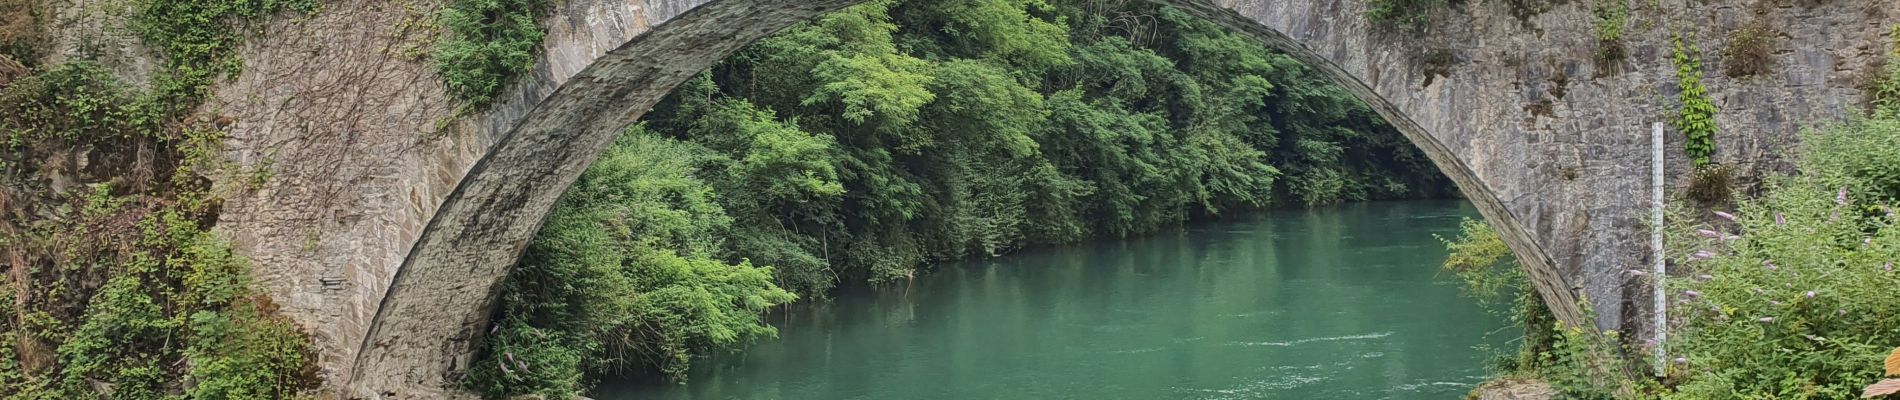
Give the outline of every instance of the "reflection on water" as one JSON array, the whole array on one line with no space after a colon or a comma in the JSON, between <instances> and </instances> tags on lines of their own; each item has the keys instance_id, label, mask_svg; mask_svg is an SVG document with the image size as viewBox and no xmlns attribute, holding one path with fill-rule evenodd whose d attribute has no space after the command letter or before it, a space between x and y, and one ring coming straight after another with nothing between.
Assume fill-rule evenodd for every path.
<instances>
[{"instance_id":1,"label":"reflection on water","mask_svg":"<svg viewBox=\"0 0 1900 400\"><path fill-rule=\"evenodd\" d=\"M1437 274L1445 250L1431 235L1455 233L1459 218L1477 214L1462 201L1368 203L1318 209L1278 211L1208 223L1144 238L1029 251L1000 258L949 264L904 286L838 295L833 302L797 307L772 317L782 337L739 353L698 361L687 386L646 381L605 383L596 397L604 399L1457 399L1480 379L1482 355L1471 348L1507 322L1484 313Z\"/></svg>"}]
</instances>

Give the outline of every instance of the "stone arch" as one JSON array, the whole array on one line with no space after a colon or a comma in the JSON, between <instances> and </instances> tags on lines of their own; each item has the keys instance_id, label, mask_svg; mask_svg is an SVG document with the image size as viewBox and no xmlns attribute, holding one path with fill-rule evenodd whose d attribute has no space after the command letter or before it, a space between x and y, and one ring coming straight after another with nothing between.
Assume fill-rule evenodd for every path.
<instances>
[{"instance_id":1,"label":"stone arch","mask_svg":"<svg viewBox=\"0 0 1900 400\"><path fill-rule=\"evenodd\" d=\"M446 388L467 364L475 343L484 331L502 282L560 195L619 135L675 87L740 48L792 24L862 0L648 0L684 12L652 22L653 28L607 50L542 99L526 99L532 109L516 118L445 199L406 256L381 300L349 370L352 396L367 398L432 398L454 396L454 390ZM1241 31L1314 67L1371 106L1416 145L1460 188L1510 245L1545 302L1559 319L1574 326L1604 324L1589 319L1570 281L1577 268L1560 269L1546 243L1569 233L1532 232L1522 212L1540 210L1513 200L1500 197L1499 183L1518 188L1535 187L1545 178L1496 173L1487 182L1472 165L1511 158L1489 152L1497 149L1474 146L1468 131L1490 127L1463 114L1499 111L1497 106L1457 97L1470 87L1457 89L1432 63L1450 63L1457 55L1418 50L1422 39L1384 33L1362 17L1365 0L1159 0Z\"/></svg>"}]
</instances>

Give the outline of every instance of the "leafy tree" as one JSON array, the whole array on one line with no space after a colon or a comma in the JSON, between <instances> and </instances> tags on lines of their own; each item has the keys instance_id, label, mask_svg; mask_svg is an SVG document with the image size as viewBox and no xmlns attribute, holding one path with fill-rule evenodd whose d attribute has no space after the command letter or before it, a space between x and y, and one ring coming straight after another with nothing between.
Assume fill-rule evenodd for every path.
<instances>
[{"instance_id":1,"label":"leafy tree","mask_svg":"<svg viewBox=\"0 0 1900 400\"><path fill-rule=\"evenodd\" d=\"M634 366L679 379L694 354L732 349L771 333L758 316L796 295L820 299L835 285L910 279L931 262L1101 237L1127 237L1175 227L1189 221L1279 205L1446 195L1451 187L1409 143L1359 100L1295 60L1184 12L1144 2L1057 0L878 0L855 6L788 29L742 50L668 96L564 196L507 286L496 327L470 382L493 396L527 393L569 395L612 366Z\"/></svg>"}]
</instances>

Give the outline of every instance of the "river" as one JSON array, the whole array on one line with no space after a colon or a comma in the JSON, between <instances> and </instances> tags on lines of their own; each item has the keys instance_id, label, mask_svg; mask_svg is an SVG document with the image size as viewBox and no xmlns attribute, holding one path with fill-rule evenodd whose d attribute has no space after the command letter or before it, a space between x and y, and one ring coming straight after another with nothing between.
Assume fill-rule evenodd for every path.
<instances>
[{"instance_id":1,"label":"river","mask_svg":"<svg viewBox=\"0 0 1900 400\"><path fill-rule=\"evenodd\" d=\"M1362 203L1312 209L1268 211L1140 238L1025 251L1002 257L946 264L906 285L838 294L833 301L798 307L772 316L782 336L737 353L698 360L685 386L644 381L604 383L595 395L601 399L1416 399L1459 399L1481 378L1483 354L1472 347L1508 335L1507 320L1483 312L1437 269L1446 251L1432 234L1455 235L1460 217L1476 217L1475 209L1460 200Z\"/></svg>"}]
</instances>

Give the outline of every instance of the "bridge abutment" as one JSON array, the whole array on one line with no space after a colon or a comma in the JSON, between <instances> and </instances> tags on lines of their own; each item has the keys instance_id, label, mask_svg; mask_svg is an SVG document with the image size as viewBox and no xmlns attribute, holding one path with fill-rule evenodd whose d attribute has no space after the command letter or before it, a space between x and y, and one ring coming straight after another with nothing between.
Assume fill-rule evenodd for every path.
<instances>
[{"instance_id":1,"label":"bridge abutment","mask_svg":"<svg viewBox=\"0 0 1900 400\"><path fill-rule=\"evenodd\" d=\"M340 1L308 21L290 23L246 49L247 70L234 83L220 88L216 106L236 119L229 156L241 164L281 166L276 178L229 201L219 226L256 265L261 281L288 315L315 333L332 393L363 398L446 398L482 332L500 284L558 196L622 130L679 83L755 39L855 0L577 0L564 3L545 21L551 30L536 70L483 111L459 116L425 63L403 53L423 35L400 28L419 13L372 1ZM1778 169L1802 124L1845 118L1858 106L1860 74L1882 56L1900 3L1845 0L1775 7L1756 17L1750 0L1632 2L1624 60L1599 63L1590 1L1551 1L1550 9L1526 15L1507 2L1472 1L1420 32L1401 32L1366 21L1364 0L1166 0L1251 35L1314 66L1373 106L1430 156L1502 233L1554 310L1564 320L1645 335L1646 287L1626 270L1647 266L1648 125L1673 116L1675 79L1669 44L1678 32L1704 50L1712 99L1719 108L1718 160L1757 174ZM1773 73L1736 79L1717 74L1729 32L1749 18L1767 18L1785 28ZM1688 175L1681 136L1671 132L1667 164L1673 180Z\"/></svg>"}]
</instances>

